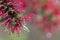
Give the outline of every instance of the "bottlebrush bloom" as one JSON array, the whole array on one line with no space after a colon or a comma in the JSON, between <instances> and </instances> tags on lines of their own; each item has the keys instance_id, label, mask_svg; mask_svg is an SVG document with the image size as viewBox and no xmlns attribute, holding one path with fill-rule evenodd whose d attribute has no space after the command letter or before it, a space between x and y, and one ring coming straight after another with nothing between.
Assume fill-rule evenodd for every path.
<instances>
[{"instance_id":1,"label":"bottlebrush bloom","mask_svg":"<svg viewBox=\"0 0 60 40\"><path fill-rule=\"evenodd\" d=\"M24 10L28 10L26 9L30 6L30 2L27 0L11 0L12 4L14 7L14 9L20 13L24 13L26 11Z\"/></svg>"},{"instance_id":2,"label":"bottlebrush bloom","mask_svg":"<svg viewBox=\"0 0 60 40\"><path fill-rule=\"evenodd\" d=\"M20 33L22 31L23 27L23 21L24 23L23 17L17 15L21 15L21 11L26 10L26 9L28 6L27 5L27 1L25 0L26 1L22 0L0 0L0 6L1 4L0 9L0 23L1 21L3 26L7 26L8 30L12 32L13 33Z\"/></svg>"},{"instance_id":3,"label":"bottlebrush bloom","mask_svg":"<svg viewBox=\"0 0 60 40\"><path fill-rule=\"evenodd\" d=\"M24 24L25 20L26 22L30 22L32 19L35 14L36 16L37 11L36 13L36 10L33 10L34 8L32 10L34 11L30 11L26 16L21 16L23 12L24 15L24 13L31 5L30 6L31 3L27 0L1 0L0 3L1 7L0 8L0 23L1 21L3 26L7 26L9 32L15 33L19 34L22 30L24 28L26 28L28 31L28 29ZM26 23L25 22L25 24L26 24Z\"/></svg>"},{"instance_id":4,"label":"bottlebrush bloom","mask_svg":"<svg viewBox=\"0 0 60 40\"><path fill-rule=\"evenodd\" d=\"M37 14L37 11L36 11L32 9L32 11L24 17L24 20L27 22L31 22L33 17Z\"/></svg>"},{"instance_id":5,"label":"bottlebrush bloom","mask_svg":"<svg viewBox=\"0 0 60 40\"><path fill-rule=\"evenodd\" d=\"M14 33L14 32L18 34L22 31L22 25L18 23L16 25L11 28L12 33Z\"/></svg>"}]
</instances>

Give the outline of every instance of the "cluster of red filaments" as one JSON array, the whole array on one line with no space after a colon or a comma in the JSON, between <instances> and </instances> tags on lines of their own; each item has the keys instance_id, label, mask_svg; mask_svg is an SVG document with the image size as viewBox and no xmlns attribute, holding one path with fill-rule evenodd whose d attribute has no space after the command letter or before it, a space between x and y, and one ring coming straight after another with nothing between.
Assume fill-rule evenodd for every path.
<instances>
[{"instance_id":1,"label":"cluster of red filaments","mask_svg":"<svg viewBox=\"0 0 60 40\"><path fill-rule=\"evenodd\" d=\"M50 0L48 1L41 7L39 19L38 17L35 22L37 22L33 24L36 26L37 25L38 27L39 25L40 29L41 27L45 35L45 31L47 33L46 36L50 38L53 34L55 32L59 30L60 32L59 27L60 29L60 1L58 0ZM38 13L38 15L39 15L39 14Z\"/></svg>"},{"instance_id":2,"label":"cluster of red filaments","mask_svg":"<svg viewBox=\"0 0 60 40\"><path fill-rule=\"evenodd\" d=\"M44 14L42 19L40 23L43 29L43 31L47 32L48 34L46 35L52 36L53 32L54 34L53 30L58 30L58 29L60 26L60 17L59 19L60 15L60 1L58 0L51 0L45 4L44 5L42 8L44 11L44 13L42 14Z\"/></svg>"},{"instance_id":3,"label":"cluster of red filaments","mask_svg":"<svg viewBox=\"0 0 60 40\"><path fill-rule=\"evenodd\" d=\"M23 14L24 14L27 9L27 7L28 9L30 5L26 4L28 3L31 4L27 1L29 0L0 0L0 22L2 22L2 25L5 26L6 26L9 31L9 32L16 33L18 34L22 31L25 20L26 22L30 22L32 19L32 18L36 13L36 11L30 10L32 11L28 14L24 16L20 16Z\"/></svg>"}]
</instances>

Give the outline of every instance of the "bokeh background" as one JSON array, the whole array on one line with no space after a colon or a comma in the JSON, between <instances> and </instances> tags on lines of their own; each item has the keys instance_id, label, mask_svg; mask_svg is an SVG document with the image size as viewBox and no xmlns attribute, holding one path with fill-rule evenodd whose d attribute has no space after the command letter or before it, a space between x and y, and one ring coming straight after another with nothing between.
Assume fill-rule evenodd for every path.
<instances>
[{"instance_id":1,"label":"bokeh background","mask_svg":"<svg viewBox=\"0 0 60 40\"><path fill-rule=\"evenodd\" d=\"M23 31L23 32L19 34L21 35L16 36L18 35L10 34L6 31L4 30L8 30L7 29L0 25L0 40L60 40L60 32L56 33L58 32L53 31L54 33L55 34L51 37L50 38L46 37L46 35L43 31L42 33L42 28L41 30L39 23L38 25L34 25L36 20L39 19L41 19L40 12L42 6L46 3L47 3L48 0L29 0L33 3L34 2L38 2L39 4L39 6L35 7L35 10L38 10L37 14L38 13L37 15L33 17L32 21L28 23L26 23L26 26L29 28L30 32L28 32L24 30ZM33 5L31 9L30 7L30 10L33 8L34 9ZM28 13L29 9L27 9L27 13ZM26 15L25 13L24 15Z\"/></svg>"}]
</instances>

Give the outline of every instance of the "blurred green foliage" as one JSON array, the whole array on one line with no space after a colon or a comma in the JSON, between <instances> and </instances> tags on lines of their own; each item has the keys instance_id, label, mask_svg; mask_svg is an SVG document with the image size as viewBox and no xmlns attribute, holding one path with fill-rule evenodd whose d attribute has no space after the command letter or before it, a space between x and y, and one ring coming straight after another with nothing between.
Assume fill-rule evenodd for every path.
<instances>
[{"instance_id":1,"label":"blurred green foliage","mask_svg":"<svg viewBox=\"0 0 60 40\"><path fill-rule=\"evenodd\" d=\"M10 35L8 39L9 40L27 40L28 35L27 32L25 32L17 36L13 34Z\"/></svg>"}]
</instances>

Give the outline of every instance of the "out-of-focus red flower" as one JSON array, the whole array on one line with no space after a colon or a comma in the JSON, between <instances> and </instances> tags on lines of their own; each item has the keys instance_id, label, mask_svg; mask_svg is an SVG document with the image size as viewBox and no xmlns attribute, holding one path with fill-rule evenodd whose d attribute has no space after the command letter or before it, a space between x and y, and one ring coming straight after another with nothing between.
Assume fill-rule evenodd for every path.
<instances>
[{"instance_id":1,"label":"out-of-focus red flower","mask_svg":"<svg viewBox=\"0 0 60 40\"><path fill-rule=\"evenodd\" d=\"M59 0L49 0L45 5L44 3L43 9L48 11L49 10L55 10L55 9L59 3Z\"/></svg>"},{"instance_id":2,"label":"out-of-focus red flower","mask_svg":"<svg viewBox=\"0 0 60 40\"><path fill-rule=\"evenodd\" d=\"M37 13L37 11L33 10L31 12L24 17L24 20L27 22L31 22L33 18Z\"/></svg>"},{"instance_id":3,"label":"out-of-focus red flower","mask_svg":"<svg viewBox=\"0 0 60 40\"><path fill-rule=\"evenodd\" d=\"M41 6L39 1L37 0L32 0L32 6L35 8L39 8Z\"/></svg>"},{"instance_id":4,"label":"out-of-focus red flower","mask_svg":"<svg viewBox=\"0 0 60 40\"><path fill-rule=\"evenodd\" d=\"M45 32L49 33L47 32L54 33L53 30L55 30L59 27L60 23L59 25L60 21L59 23L57 20L52 21L52 19L50 19L48 16L44 17L43 18L40 22L40 26L42 27L43 32Z\"/></svg>"},{"instance_id":5,"label":"out-of-focus red flower","mask_svg":"<svg viewBox=\"0 0 60 40\"><path fill-rule=\"evenodd\" d=\"M56 8L54 11L55 16L56 15L60 15L60 9Z\"/></svg>"}]
</instances>

